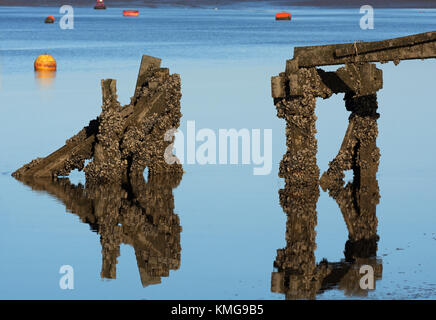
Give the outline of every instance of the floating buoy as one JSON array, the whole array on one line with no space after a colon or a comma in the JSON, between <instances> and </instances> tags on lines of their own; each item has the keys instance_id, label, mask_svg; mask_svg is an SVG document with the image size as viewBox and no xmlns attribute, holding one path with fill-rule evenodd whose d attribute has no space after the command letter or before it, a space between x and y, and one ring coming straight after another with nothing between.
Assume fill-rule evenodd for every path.
<instances>
[{"instance_id":1,"label":"floating buoy","mask_svg":"<svg viewBox=\"0 0 436 320\"><path fill-rule=\"evenodd\" d=\"M49 16L45 19L45 23L54 23L55 19L53 16Z\"/></svg>"},{"instance_id":2,"label":"floating buoy","mask_svg":"<svg viewBox=\"0 0 436 320\"><path fill-rule=\"evenodd\" d=\"M291 14L287 12L280 12L275 15L275 19L278 20L291 20Z\"/></svg>"},{"instance_id":3,"label":"floating buoy","mask_svg":"<svg viewBox=\"0 0 436 320\"><path fill-rule=\"evenodd\" d=\"M95 5L94 8L95 9L106 9L106 7L103 0L97 0Z\"/></svg>"},{"instance_id":4,"label":"floating buoy","mask_svg":"<svg viewBox=\"0 0 436 320\"><path fill-rule=\"evenodd\" d=\"M123 16L130 16L134 17L139 16L139 11L137 10L123 10Z\"/></svg>"},{"instance_id":5,"label":"floating buoy","mask_svg":"<svg viewBox=\"0 0 436 320\"><path fill-rule=\"evenodd\" d=\"M56 61L51 55L45 54L44 55L40 55L35 61L34 63L34 67L35 71L56 71L57 67L57 65Z\"/></svg>"}]
</instances>

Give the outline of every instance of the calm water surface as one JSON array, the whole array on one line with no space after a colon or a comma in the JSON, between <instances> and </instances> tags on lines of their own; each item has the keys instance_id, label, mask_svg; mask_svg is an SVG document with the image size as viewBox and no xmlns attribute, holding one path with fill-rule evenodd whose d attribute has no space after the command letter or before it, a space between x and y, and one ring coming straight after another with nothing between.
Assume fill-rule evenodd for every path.
<instances>
[{"instance_id":1,"label":"calm water surface","mask_svg":"<svg viewBox=\"0 0 436 320\"><path fill-rule=\"evenodd\" d=\"M271 281L277 250L285 247L286 217L279 203L278 191L285 183L277 176L279 163L285 151L284 121L277 118L270 91L270 77L284 70L285 60L291 58L294 46L377 40L436 30L436 10L376 10L374 30L360 30L358 10L292 8L293 22L275 22L272 15L280 8L258 7L221 9L141 9L139 18L122 18L121 9L111 8L104 11L76 7L74 30L60 30L58 23L47 25L42 20L52 14L59 20L58 8L26 8L0 7L0 255L0 298L55 299L95 298L136 299L285 299L285 294L271 292ZM188 120L195 120L197 128L273 129L273 169L270 175L253 176L252 166L184 165L185 172L180 181L165 177L138 182L136 197L145 201L130 202L122 199L123 190L104 190L97 196L83 188L84 174L74 172L69 180L19 182L9 176L12 172L35 157L47 155L99 114L101 102L100 78L116 78L120 102L128 103L133 91L141 54L161 57L164 65L182 77L182 131ZM337 282L317 294L316 299L369 298L374 299L436 299L436 221L434 195L436 182L434 138L436 134L434 89L435 60L403 62L395 67L392 63L380 65L384 73L384 87L378 94L380 112L378 145L382 151L378 176L381 197L377 210L379 243L375 263L380 271L375 290L367 293L352 289L355 283ZM317 204L316 261L342 262L348 230L335 200L322 191ZM346 129L348 114L344 107L342 94L318 103L318 165L323 172L337 152ZM33 71L33 60L42 53L52 54L58 62L58 71L54 79L37 79ZM59 267L71 264L75 272L75 290L60 290ZM119 205L132 214L121 219L112 211L97 211L98 203L108 207ZM111 218L124 227L108 233ZM153 222L161 213L171 218L164 223ZM147 219L135 221L135 214L139 209Z\"/></svg>"}]
</instances>

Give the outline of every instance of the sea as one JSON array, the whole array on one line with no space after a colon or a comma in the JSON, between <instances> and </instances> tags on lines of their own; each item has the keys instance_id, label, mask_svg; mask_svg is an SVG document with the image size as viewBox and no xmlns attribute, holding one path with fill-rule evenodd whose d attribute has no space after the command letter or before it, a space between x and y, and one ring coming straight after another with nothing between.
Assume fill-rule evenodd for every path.
<instances>
[{"instance_id":1,"label":"sea","mask_svg":"<svg viewBox=\"0 0 436 320\"><path fill-rule=\"evenodd\" d=\"M166 7L158 8L112 8L72 7L70 21L66 21L59 7L0 7L0 299L263 299L309 298L293 286L292 281L309 275L297 274L279 288L274 285L277 250L286 247L286 215L280 205L278 193L285 183L278 175L279 165L286 150L285 120L278 118L271 94L271 77L285 71L286 60L293 58L293 47L382 40L436 30L436 9L374 9L374 29L361 29L361 8L276 7L266 4L244 4L213 8ZM10 174L33 159L49 155L101 113L101 79L116 79L120 104L128 104L133 94L142 54L162 58L162 66L181 76L182 89L180 131L186 132L188 123L195 123L195 130L246 129L272 132L271 171L261 175L254 175L255 163L219 164L184 163L182 180L167 183L144 176L144 185L140 186L146 201L140 204L116 190L94 194L86 190L84 172L72 172L68 180L22 183ZM436 161L435 59L376 64L383 72L383 87L378 93L380 166L377 175L381 199L376 207L378 240L375 260L378 269L374 288L359 289L359 279L343 276L325 286L306 289L313 292L312 299L436 299L436 293ZM344 274L357 266L345 262L344 252L349 230L337 202L321 189L317 205L315 264L325 261L339 266ZM338 152L348 124L349 113L345 108L342 93L325 100L317 99L318 166L323 173ZM43 78L34 72L33 63L40 54L50 54L57 60L57 73ZM292 13L292 21L276 21L274 17L279 10ZM139 17L123 17L122 9L139 9ZM44 24L44 18L55 16L55 24ZM332 66L323 70L336 70L339 66Z\"/></svg>"}]
</instances>

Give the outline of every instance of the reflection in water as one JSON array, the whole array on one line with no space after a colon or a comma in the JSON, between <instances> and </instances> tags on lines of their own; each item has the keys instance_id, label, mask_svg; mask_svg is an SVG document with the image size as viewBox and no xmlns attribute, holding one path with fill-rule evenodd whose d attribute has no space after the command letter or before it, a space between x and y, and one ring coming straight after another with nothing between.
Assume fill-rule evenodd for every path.
<instances>
[{"instance_id":1,"label":"reflection in water","mask_svg":"<svg viewBox=\"0 0 436 320\"><path fill-rule=\"evenodd\" d=\"M340 187L330 190L329 194L335 199L341 210L348 229L349 237L344 250L345 259L332 263L324 259L317 265L315 261L316 238L316 205L319 195L318 185L301 190L287 186L281 191L281 205L287 214L286 237L286 248L277 250L277 256L273 266L278 270L272 274L271 291L279 293L284 293L287 299L314 299L316 295L334 287L344 291L346 296L366 296L368 291L360 288L360 279L364 276L359 273L361 265L369 265L373 267L375 279L380 279L382 272L381 261L376 258L378 237L376 233L377 229L376 208L379 198L377 179L372 185L364 185L355 179L344 187Z\"/></svg>"},{"instance_id":2,"label":"reflection in water","mask_svg":"<svg viewBox=\"0 0 436 320\"><path fill-rule=\"evenodd\" d=\"M173 189L178 186L183 174L155 174L148 177L147 183L142 176L126 185L88 185L84 188L81 184L76 186L70 183L68 177L54 180L39 178L19 178L22 182L36 190L42 190L54 196L65 204L67 211L78 215L83 222L89 224L92 230L100 234L100 240L102 248L102 263L101 278L115 279L117 259L120 254L120 244L129 244L134 248L141 281L143 286L160 283L162 277L169 277L169 270L175 270L179 268L181 255L180 236L181 228L178 215L174 213L174 204Z\"/></svg>"},{"instance_id":3,"label":"reflection in water","mask_svg":"<svg viewBox=\"0 0 436 320\"><path fill-rule=\"evenodd\" d=\"M336 288L344 291L346 296L367 296L368 290L360 288L360 281L364 274L360 274L360 267L365 264L373 267L375 279L382 279L382 261L376 258L378 242L376 208L380 197L377 176L380 152L376 145L377 129L377 103L374 96L358 97L346 96L347 109L351 111L350 123L339 154L330 164L330 168L320 181L323 188L328 190L331 197L335 199L341 211L347 226L349 236L345 245L344 258L339 262L329 262L324 258L318 265L315 260L317 215L316 206L320 194L319 190L318 169L316 165L316 140L314 134L314 105L307 103L301 105L307 109L306 114L287 117L288 151L282 162L280 174L285 180L285 188L279 191L281 206L287 215L286 234L286 248L278 250L274 265L278 272L272 272L271 285L272 292L283 293L287 299L314 299L316 295L330 289ZM354 176L353 181L344 186L344 170L353 169ZM291 107L300 101L290 100ZM296 109L288 108L290 113ZM301 117L305 121L298 121Z\"/></svg>"},{"instance_id":4,"label":"reflection in water","mask_svg":"<svg viewBox=\"0 0 436 320\"><path fill-rule=\"evenodd\" d=\"M39 87L43 89L49 89L53 86L56 76L56 71L35 71L35 79L38 86Z\"/></svg>"}]
</instances>

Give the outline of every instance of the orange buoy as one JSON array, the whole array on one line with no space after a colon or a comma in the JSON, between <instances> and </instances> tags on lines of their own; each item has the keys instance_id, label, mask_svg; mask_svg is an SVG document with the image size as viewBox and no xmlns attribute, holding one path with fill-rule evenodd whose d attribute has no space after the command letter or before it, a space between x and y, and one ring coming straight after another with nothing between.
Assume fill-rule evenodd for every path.
<instances>
[{"instance_id":1,"label":"orange buoy","mask_svg":"<svg viewBox=\"0 0 436 320\"><path fill-rule=\"evenodd\" d=\"M34 63L34 67L35 71L56 71L57 67L57 64L55 60L52 56L47 54L42 54L44 55L41 55L36 59Z\"/></svg>"},{"instance_id":2,"label":"orange buoy","mask_svg":"<svg viewBox=\"0 0 436 320\"><path fill-rule=\"evenodd\" d=\"M54 23L55 19L53 16L49 16L45 19L45 23Z\"/></svg>"},{"instance_id":3,"label":"orange buoy","mask_svg":"<svg viewBox=\"0 0 436 320\"><path fill-rule=\"evenodd\" d=\"M291 14L287 12L280 12L275 15L275 19L278 20L291 20Z\"/></svg>"},{"instance_id":4,"label":"orange buoy","mask_svg":"<svg viewBox=\"0 0 436 320\"><path fill-rule=\"evenodd\" d=\"M139 11L137 10L123 10L123 16L139 16Z\"/></svg>"}]
</instances>

